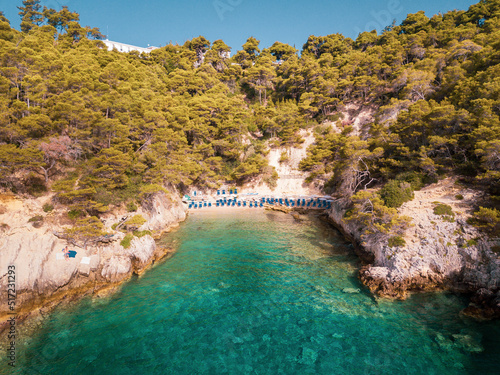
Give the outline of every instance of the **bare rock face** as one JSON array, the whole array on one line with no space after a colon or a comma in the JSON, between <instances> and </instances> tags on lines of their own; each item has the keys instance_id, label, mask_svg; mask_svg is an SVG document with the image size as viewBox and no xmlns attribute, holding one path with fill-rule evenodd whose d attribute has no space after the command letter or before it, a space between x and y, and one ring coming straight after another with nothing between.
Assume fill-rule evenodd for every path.
<instances>
[{"instance_id":1,"label":"bare rock face","mask_svg":"<svg viewBox=\"0 0 500 375\"><path fill-rule=\"evenodd\" d=\"M147 221L140 229L141 230L159 231L164 230L173 225L185 220L186 216L186 211L180 199L177 194L168 195L163 192L159 192L152 198L149 204L144 207L145 211L143 215Z\"/></svg>"},{"instance_id":2,"label":"bare rock face","mask_svg":"<svg viewBox=\"0 0 500 375\"><path fill-rule=\"evenodd\" d=\"M143 266L149 263L153 257L156 249L156 244L154 240L151 236L147 235L140 238L135 237L131 242L131 245L129 249L127 249L127 253L130 259L134 259L139 262L139 266Z\"/></svg>"},{"instance_id":3,"label":"bare rock face","mask_svg":"<svg viewBox=\"0 0 500 375\"><path fill-rule=\"evenodd\" d=\"M6 290L9 282L7 275L8 266L15 266L15 281L17 293L17 309L26 313L50 300L56 301L65 297L66 293L75 295L85 291L96 291L110 283L118 283L128 278L134 272L138 273L148 267L160 255L153 237L146 235L140 238L134 237L129 248L125 249L119 244L124 234L117 231L110 241L93 246L89 246L85 249L71 244L55 236L53 232L61 232L65 229L58 223L57 215L64 215L65 209L48 214L43 211L43 204L51 197L23 200L12 197L6 202L2 202L2 210L0 214L0 290ZM171 198L164 192L154 195L150 207L144 207L141 213L148 220L141 230L161 231L185 219L186 215L180 197ZM62 249L68 245L68 249L77 252L76 257L65 259ZM28 220L36 215L44 218L35 226ZM7 313L8 304L0 304L0 317ZM120 218L124 214L116 213Z\"/></svg>"},{"instance_id":4,"label":"bare rock face","mask_svg":"<svg viewBox=\"0 0 500 375\"><path fill-rule=\"evenodd\" d=\"M105 279L110 282L117 282L122 280L130 275L132 271L132 264L131 259L127 256L122 256L116 255L107 260L103 267L101 272L101 276Z\"/></svg>"},{"instance_id":5,"label":"bare rock face","mask_svg":"<svg viewBox=\"0 0 500 375\"><path fill-rule=\"evenodd\" d=\"M334 204L329 213L329 218L355 242L363 244L362 249L372 257L360 271L360 278L375 294L392 298L404 299L410 291L426 290L445 287L462 291L484 291L475 297L476 304L469 309L471 314L478 314L475 310L479 306L489 306L488 316L495 316L500 310L500 298L496 298L500 291L500 259L491 251L487 242L481 239L481 234L466 222L467 214L462 210L467 208L467 202L456 202L453 181L445 180L415 193L415 200L406 203L399 209L399 213L412 218L412 226L406 232L404 237L406 244L400 247L393 247L369 237L362 237L358 227L352 223L344 223L343 218L346 208L339 204ZM434 214L435 201L450 205L455 213L453 219ZM473 201L473 193L469 193L470 198L469 207Z\"/></svg>"}]
</instances>

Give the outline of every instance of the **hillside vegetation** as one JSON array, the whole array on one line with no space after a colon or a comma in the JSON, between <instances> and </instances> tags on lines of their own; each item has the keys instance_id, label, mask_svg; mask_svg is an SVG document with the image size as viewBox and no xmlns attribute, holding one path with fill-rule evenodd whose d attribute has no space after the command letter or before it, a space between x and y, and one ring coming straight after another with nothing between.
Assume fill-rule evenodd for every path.
<instances>
[{"instance_id":1,"label":"hillside vegetation","mask_svg":"<svg viewBox=\"0 0 500 375\"><path fill-rule=\"evenodd\" d=\"M498 232L500 191L500 0L482 0L465 11L454 11L429 17L422 12L410 14L400 25L389 25L379 36L376 31L361 33L355 41L338 34L308 38L301 51L279 42L263 49L253 36L229 60L225 54L231 50L221 39L211 42L202 36L180 45L168 45L146 54L107 51L98 29L80 26L77 15L65 7L60 11L40 7L40 0L20 1L21 31L13 29L7 19L0 14L0 186L19 194L42 194L49 189L55 191L54 203L66 204L73 220L98 216L117 205L138 203L168 185L184 192L191 186L214 189L222 183L242 184L260 174L269 180L276 177L265 156L269 147L300 145L299 129L314 128L318 138L299 167L310 174L310 181L323 187L325 191L354 204L350 217L368 217L373 225L387 222L387 213L413 196L412 191L447 175L458 175L462 182L484 190L486 196L474 221L493 235ZM341 116L347 105L376 108L375 121L360 132ZM373 187L383 187L380 193L374 192ZM378 211L384 218L374 218Z\"/></svg>"}]
</instances>

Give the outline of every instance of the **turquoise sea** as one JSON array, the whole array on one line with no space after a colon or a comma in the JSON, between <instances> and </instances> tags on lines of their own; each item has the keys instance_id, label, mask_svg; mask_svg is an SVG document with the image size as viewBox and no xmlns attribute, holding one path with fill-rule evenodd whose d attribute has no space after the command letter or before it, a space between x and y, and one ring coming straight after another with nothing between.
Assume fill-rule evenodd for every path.
<instances>
[{"instance_id":1,"label":"turquoise sea","mask_svg":"<svg viewBox=\"0 0 500 375\"><path fill-rule=\"evenodd\" d=\"M358 261L351 247L338 232L314 218L306 217L300 222L282 213L236 210L232 212L195 213L174 233L168 235L163 242L178 249L175 256L125 284L120 291L109 297L97 299L87 298L69 307L61 308L50 315L31 337L25 337L17 343L18 361L14 371L7 367L2 354L0 373L33 374L371 374L498 374L500 355L500 322L476 322L458 314L468 301L462 297L447 293L418 294L403 303L375 299L357 280Z\"/></svg>"}]
</instances>

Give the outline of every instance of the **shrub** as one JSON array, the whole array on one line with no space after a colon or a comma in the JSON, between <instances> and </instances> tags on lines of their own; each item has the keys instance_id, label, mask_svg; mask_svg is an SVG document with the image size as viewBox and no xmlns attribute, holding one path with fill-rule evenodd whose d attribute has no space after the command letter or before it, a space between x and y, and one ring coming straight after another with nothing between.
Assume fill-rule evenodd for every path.
<instances>
[{"instance_id":1,"label":"shrub","mask_svg":"<svg viewBox=\"0 0 500 375\"><path fill-rule=\"evenodd\" d=\"M168 193L166 189L163 187L157 184L152 184L148 185L145 185L140 187L139 199L144 200L142 199L147 199L154 195L155 193L162 192Z\"/></svg>"},{"instance_id":2,"label":"shrub","mask_svg":"<svg viewBox=\"0 0 500 375\"><path fill-rule=\"evenodd\" d=\"M424 177L422 174L414 171L409 171L411 172L405 172L398 175L397 175L395 179L402 182L406 182L410 184L411 188L414 190L420 190L424 185L423 181Z\"/></svg>"},{"instance_id":3,"label":"shrub","mask_svg":"<svg viewBox=\"0 0 500 375\"><path fill-rule=\"evenodd\" d=\"M467 247L474 246L476 246L478 243L477 239L471 239L467 241Z\"/></svg>"},{"instance_id":4,"label":"shrub","mask_svg":"<svg viewBox=\"0 0 500 375\"><path fill-rule=\"evenodd\" d=\"M274 168L275 167L266 167L262 178L265 183L272 189L276 188L277 186L277 182L279 178L279 176L277 172Z\"/></svg>"},{"instance_id":5,"label":"shrub","mask_svg":"<svg viewBox=\"0 0 500 375\"><path fill-rule=\"evenodd\" d=\"M285 151L283 151L280 156L279 163L282 164L280 163L285 163L289 162L290 158L287 152Z\"/></svg>"},{"instance_id":6,"label":"shrub","mask_svg":"<svg viewBox=\"0 0 500 375\"><path fill-rule=\"evenodd\" d=\"M146 235L152 235L151 231L147 230L143 230L145 231L134 231L133 234L135 236L139 238L140 238Z\"/></svg>"},{"instance_id":7,"label":"shrub","mask_svg":"<svg viewBox=\"0 0 500 375\"><path fill-rule=\"evenodd\" d=\"M43 205L43 211L47 213L52 211L54 208L53 204L47 203Z\"/></svg>"},{"instance_id":8,"label":"shrub","mask_svg":"<svg viewBox=\"0 0 500 375\"><path fill-rule=\"evenodd\" d=\"M80 217L83 217L84 215L82 211L75 209L71 209L73 210L68 211L68 216L71 220L75 220Z\"/></svg>"},{"instance_id":9,"label":"shrub","mask_svg":"<svg viewBox=\"0 0 500 375\"><path fill-rule=\"evenodd\" d=\"M131 245L131 242L134 237L133 234L128 233L122 240L120 243L120 244L124 249L128 249Z\"/></svg>"},{"instance_id":10,"label":"shrub","mask_svg":"<svg viewBox=\"0 0 500 375\"><path fill-rule=\"evenodd\" d=\"M494 208L492 209L481 207L474 213L473 217L468 220L468 223L473 225L491 234L492 235L496 235L500 233L500 211Z\"/></svg>"},{"instance_id":11,"label":"shrub","mask_svg":"<svg viewBox=\"0 0 500 375\"><path fill-rule=\"evenodd\" d=\"M458 200L463 200L464 198L465 197L461 194L457 194L456 196L455 194L455 198Z\"/></svg>"},{"instance_id":12,"label":"shrub","mask_svg":"<svg viewBox=\"0 0 500 375\"><path fill-rule=\"evenodd\" d=\"M107 234L104 230L104 226L102 222L95 216L78 219L74 227L65 229L65 233L71 238L83 242L84 247L86 247L87 243L97 241L99 237Z\"/></svg>"},{"instance_id":13,"label":"shrub","mask_svg":"<svg viewBox=\"0 0 500 375\"><path fill-rule=\"evenodd\" d=\"M114 223L111 227L112 230L116 230L116 228L118 225L118 223Z\"/></svg>"},{"instance_id":14,"label":"shrub","mask_svg":"<svg viewBox=\"0 0 500 375\"><path fill-rule=\"evenodd\" d=\"M452 207L448 205L440 203L438 203L434 208L433 210L434 214L442 216L449 216L454 217L455 215L452 210Z\"/></svg>"},{"instance_id":15,"label":"shrub","mask_svg":"<svg viewBox=\"0 0 500 375\"><path fill-rule=\"evenodd\" d=\"M406 241L400 236L392 236L394 237L390 237L388 241L388 245L391 247L401 247L406 245Z\"/></svg>"},{"instance_id":16,"label":"shrub","mask_svg":"<svg viewBox=\"0 0 500 375\"><path fill-rule=\"evenodd\" d=\"M134 202L128 202L126 208L127 206L127 211L129 212L133 212L137 211L138 207L137 206Z\"/></svg>"},{"instance_id":17,"label":"shrub","mask_svg":"<svg viewBox=\"0 0 500 375\"><path fill-rule=\"evenodd\" d=\"M138 214L136 215L135 215L124 223L124 227L129 231L137 230L138 228L146 222L146 220L142 215Z\"/></svg>"},{"instance_id":18,"label":"shrub","mask_svg":"<svg viewBox=\"0 0 500 375\"><path fill-rule=\"evenodd\" d=\"M412 200L414 196L413 191L409 183L395 180L389 180L380 191L380 195L386 206L392 208L396 208L401 206L405 202Z\"/></svg>"},{"instance_id":19,"label":"shrub","mask_svg":"<svg viewBox=\"0 0 500 375\"><path fill-rule=\"evenodd\" d=\"M376 193L363 190L358 192L352 197L353 205L351 209L346 212L343 220L349 223L353 223L361 228L363 239L370 237L373 240L378 240L382 241L394 236L401 236L410 225L411 218L398 215L396 208L390 208L384 205L382 200Z\"/></svg>"},{"instance_id":20,"label":"shrub","mask_svg":"<svg viewBox=\"0 0 500 375\"><path fill-rule=\"evenodd\" d=\"M129 225L136 225L140 226L146 222L146 220L142 215L138 214L136 215L135 215L131 218L127 220L126 224Z\"/></svg>"},{"instance_id":21,"label":"shrub","mask_svg":"<svg viewBox=\"0 0 500 375\"><path fill-rule=\"evenodd\" d=\"M32 217L27 221L29 222L38 222L43 221L43 216L41 215L37 215L33 217Z\"/></svg>"}]
</instances>

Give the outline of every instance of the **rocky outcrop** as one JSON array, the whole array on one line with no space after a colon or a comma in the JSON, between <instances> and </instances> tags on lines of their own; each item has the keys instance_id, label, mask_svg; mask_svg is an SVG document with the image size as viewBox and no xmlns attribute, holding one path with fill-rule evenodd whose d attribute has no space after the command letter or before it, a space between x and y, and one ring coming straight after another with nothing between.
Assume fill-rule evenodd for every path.
<instances>
[{"instance_id":1,"label":"rocky outcrop","mask_svg":"<svg viewBox=\"0 0 500 375\"><path fill-rule=\"evenodd\" d=\"M186 211L182 204L178 193L168 194L164 192L156 193L145 206L143 211L143 215L147 221L139 230L162 231L167 231L171 228L176 226L180 222L184 221L186 217Z\"/></svg>"},{"instance_id":2,"label":"rocky outcrop","mask_svg":"<svg viewBox=\"0 0 500 375\"><path fill-rule=\"evenodd\" d=\"M63 220L65 209L55 210L49 214L43 212L43 199L20 200L13 197L2 198L0 216L0 225L3 229L0 235L0 290L6 290L9 282L7 275L8 266L15 265L15 283L17 292L16 311L21 318L39 308L52 306L64 299L68 300L105 289L122 282L135 273L139 274L168 253L167 249L158 248L152 236L147 234L140 237L134 237L127 249L122 248L120 242L126 234L111 230L111 225L124 215L108 215L104 220L108 231L115 234L108 242L82 248L57 237L54 233L62 232L64 227L70 223ZM139 213L147 220L140 230L148 230L157 235L175 226L186 217L185 210L177 195L173 198L166 193L162 192L153 196L145 207L141 207ZM66 246L77 252L75 258L64 259L62 249ZM8 313L7 304L1 304L0 309L0 328ZM44 217L40 225L34 225L28 219L40 215Z\"/></svg>"},{"instance_id":3,"label":"rocky outcrop","mask_svg":"<svg viewBox=\"0 0 500 375\"><path fill-rule=\"evenodd\" d=\"M469 315L478 315L483 310L488 317L500 316L500 260L496 254L492 252L488 243L476 229L466 223L466 219L469 215L476 195L473 191L460 190L453 184L453 180L449 179L432 185L420 191L415 192L415 199L406 203L399 209L399 213L412 218L412 227L407 230L404 237L406 245L398 247L389 247L387 241L381 242L369 237L361 237L360 227L353 223L347 224L343 219L346 208L337 202L328 213L330 220L345 233L347 237L357 244L359 253L364 257L365 265L361 269L359 275L362 282L369 287L371 291L380 296L403 299L411 292L445 288L461 292L473 293L472 304L468 311ZM455 214L454 218L448 218L435 214L433 209L437 201L451 206ZM463 196L466 198L458 200L456 196Z\"/></svg>"}]
</instances>

